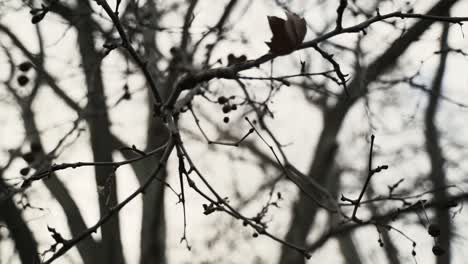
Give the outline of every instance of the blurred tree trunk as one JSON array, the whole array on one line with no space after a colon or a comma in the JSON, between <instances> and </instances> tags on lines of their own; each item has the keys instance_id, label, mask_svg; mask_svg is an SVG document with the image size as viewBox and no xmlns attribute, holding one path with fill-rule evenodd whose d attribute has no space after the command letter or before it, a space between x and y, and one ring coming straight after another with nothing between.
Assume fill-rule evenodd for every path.
<instances>
[{"instance_id":1,"label":"blurred tree trunk","mask_svg":"<svg viewBox=\"0 0 468 264\"><path fill-rule=\"evenodd\" d=\"M143 196L143 211L142 226L140 244L141 251L140 264L159 263L163 264L167 262L166 257L166 229L164 200L165 185L158 181L154 181ZM146 150L150 150L162 145L168 140L169 134L162 120L153 115L154 105L152 94L148 90L148 110ZM168 91L167 87L158 82L160 76L157 76L157 64L158 60L157 55L156 30L146 27L143 31L143 39L145 51L144 55L147 60L152 73L163 98L167 97ZM143 161L143 171L137 174L139 181L143 182L156 163L161 157L161 153ZM152 0L146 3L145 10L148 13L152 23L158 23L156 1ZM164 181L167 177L167 171L164 169L158 177Z\"/></svg>"},{"instance_id":2,"label":"blurred tree trunk","mask_svg":"<svg viewBox=\"0 0 468 264\"><path fill-rule=\"evenodd\" d=\"M37 243L32 233L27 224L22 217L20 209L17 208L12 197L8 197L10 193L9 188L3 178L3 171L0 167L0 218L6 225L9 231L11 238L14 242L16 250L18 251L19 257L22 263L35 264L40 262L39 256L37 250Z\"/></svg>"},{"instance_id":3,"label":"blurred tree trunk","mask_svg":"<svg viewBox=\"0 0 468 264\"><path fill-rule=\"evenodd\" d=\"M87 228L83 218L79 209L63 182L59 179L55 173L51 173L51 177L43 181L46 187L54 197L63 209L71 233L73 237L77 236ZM23 125L28 141L40 147L37 156L45 159L40 163L35 164L44 168L50 165L50 161L46 158L46 154L43 145L41 141L32 106L35 98L35 94L23 98L18 95L15 90L10 89L11 93L16 100L17 105L21 110ZM44 81L56 92L61 91L51 76L47 72L43 66L42 59L34 56L12 32L7 28L0 25L0 29L9 36L15 46L19 48L28 59L36 65L39 77L37 86ZM76 246L84 264L94 263L98 263L97 255L99 244L91 237L85 239ZM68 97L65 96L64 101L72 104L75 111L78 111L79 106Z\"/></svg>"},{"instance_id":4,"label":"blurred tree trunk","mask_svg":"<svg viewBox=\"0 0 468 264\"><path fill-rule=\"evenodd\" d=\"M158 181L153 181L150 186L143 195L143 205L142 224L140 242L140 264L153 263L158 263L162 264L167 263L166 254L166 230L164 198L165 192L165 186ZM163 121L153 115L154 105L152 94L148 90L148 114L145 151L149 151L158 147L167 142L169 135ZM159 80L157 65L159 52L157 51L156 34L158 32L151 27L143 27L142 30L143 37L144 57L147 62L153 76L153 80L155 80L163 98L166 98L168 93L168 87L162 85ZM133 170L140 184L144 182L154 168L154 166L161 157L159 153L148 158L131 164ZM156 4L157 1L151 1L147 1L141 9L148 16L144 16L147 22L156 27L159 19ZM114 136L113 141L115 149L126 146L126 144ZM135 158L136 155L127 151L120 153L128 159ZM160 179L165 180L168 172L164 169L158 177ZM139 8L134 6L129 8Z\"/></svg>"},{"instance_id":5,"label":"blurred tree trunk","mask_svg":"<svg viewBox=\"0 0 468 264\"><path fill-rule=\"evenodd\" d=\"M346 100L341 100L334 106L324 111L323 126L313 158L312 164L307 176L316 178L318 182L326 187L331 166L327 163L333 159L335 154L333 150L343 121L347 113L354 104L365 92L367 85L391 68L396 63L398 59L414 41L417 41L422 35L434 22L433 20L421 20L416 23L402 36L393 42L393 43L382 55L369 65L365 74L362 78L352 80L348 87L351 94ZM317 209L305 194L301 193L298 199L294 205L289 229L285 237L286 241L300 246L304 245L315 217ZM305 263L305 259L303 255L287 247L283 246L279 263L287 264L292 263L298 264ZM444 0L436 3L427 14L430 15L442 15L448 11L458 0Z\"/></svg>"},{"instance_id":6,"label":"blurred tree trunk","mask_svg":"<svg viewBox=\"0 0 468 264\"><path fill-rule=\"evenodd\" d=\"M393 242L389 234L390 230L389 230L385 228L379 228L380 237L382 241L385 254L386 257L389 264L400 264L399 253L398 249L396 246ZM382 213L378 211L378 207L373 203L368 203L367 206L372 216L373 215L378 215ZM371 199L375 194L372 184L369 184L367 191L368 198Z\"/></svg>"},{"instance_id":7,"label":"blurred tree trunk","mask_svg":"<svg viewBox=\"0 0 468 264\"><path fill-rule=\"evenodd\" d=\"M442 88L442 82L444 75L448 53L448 43L449 27L448 23L444 23L444 26L440 42L441 52L439 65L432 84L432 89L429 94L429 101L426 111L425 122L426 149L429 156L431 168L430 177L434 188L438 190L434 194L435 201L448 201L448 195L445 188L447 185L446 175L444 167L445 160L443 154L440 143L440 136L436 124L436 116L439 104L439 100ZM450 263L450 243L452 228L452 224L450 220L450 211L446 209L436 209L435 216L435 221L439 226L441 230L440 236L437 239L437 243L445 250L445 254L437 257L437 263L440 264Z\"/></svg>"},{"instance_id":8,"label":"blurred tree trunk","mask_svg":"<svg viewBox=\"0 0 468 264\"><path fill-rule=\"evenodd\" d=\"M82 232L87 229L86 225L79 209L66 187L55 173L51 173L50 177L42 181L63 209L67 222L68 226L70 229L72 236L77 236ZM30 108L30 104L23 104L19 103L22 107L22 116L25 129L29 141L39 147L39 151L36 155L36 159L40 159L40 161L35 169L39 171L47 169L51 164L51 162L44 151L43 145L39 136L39 131L37 127L33 112ZM90 236L82 240L77 246L78 251L84 263L89 264L99 263L97 255L99 244Z\"/></svg>"},{"instance_id":9,"label":"blurred tree trunk","mask_svg":"<svg viewBox=\"0 0 468 264\"><path fill-rule=\"evenodd\" d=\"M143 208L142 225L140 246L141 250L140 263L166 263L166 227L164 213L164 186L155 180L143 195ZM161 145L167 141L168 135L165 130L164 124L153 116L153 103L151 95L149 93L148 106L148 119L147 140L145 149L150 150ZM145 58L148 62L149 67L155 67L157 60L155 57L156 44L155 39L156 30L151 27L142 27L144 42ZM158 154L146 159L131 164L133 170L140 184L145 181L160 156ZM74 15L74 11L63 5L57 3L53 5L53 10L79 29L81 27L82 34L86 35L86 28L91 29L95 26L94 21L89 18L87 26L81 26ZM157 10L155 5L156 1L147 1L140 11L150 15L146 18L153 26L158 20ZM87 79L87 84L93 80L88 81L89 76L100 74L100 69L94 69L92 63L85 71ZM114 150L127 145L113 135L110 136ZM129 2L122 14L129 10L135 10L139 7L133 2ZM120 153L128 159L137 157L134 153L126 151ZM88 44L91 48L92 47L89 41L83 45L85 54L89 53L86 48ZM159 177L163 179L167 178L165 169ZM159 80L155 69L153 79ZM77 9L83 12L84 8L79 6ZM93 55L88 56L92 61ZM124 51L123 56L128 56ZM131 61L133 58L127 57ZM102 87L102 82L98 85Z\"/></svg>"},{"instance_id":10,"label":"blurred tree trunk","mask_svg":"<svg viewBox=\"0 0 468 264\"><path fill-rule=\"evenodd\" d=\"M353 232L349 232L342 235L338 237L338 241L341 252L345 260L345 263L362 264L363 262L360 257L359 250L355 243L353 239ZM342 171L338 168L333 168L330 174L329 188L330 192L334 197L340 197L341 183L340 178ZM330 226L335 226L339 225L340 220L338 214L329 214L330 220Z\"/></svg>"},{"instance_id":11,"label":"blurred tree trunk","mask_svg":"<svg viewBox=\"0 0 468 264\"><path fill-rule=\"evenodd\" d=\"M83 71L85 75L86 82L88 103L85 115L89 128L92 152L94 161L105 162L110 162L113 160L112 153L112 141L110 127L111 126L107 108L101 69L102 55L96 50L94 34L95 30L92 18L92 10L88 1L78 1L77 9L81 14L75 25L78 33L78 45L82 60ZM100 263L117 264L124 263L123 251L122 247L118 215L114 215L101 229L102 240ZM95 166L95 175L99 200L100 216L106 215L109 209L117 204L117 183L114 172L112 167L106 166Z\"/></svg>"}]
</instances>

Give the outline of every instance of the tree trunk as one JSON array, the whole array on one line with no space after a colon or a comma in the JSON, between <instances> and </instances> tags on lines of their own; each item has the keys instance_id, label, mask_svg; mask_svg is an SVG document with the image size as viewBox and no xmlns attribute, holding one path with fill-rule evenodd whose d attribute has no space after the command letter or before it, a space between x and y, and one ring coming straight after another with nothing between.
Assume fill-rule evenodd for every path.
<instances>
[{"instance_id":1,"label":"tree trunk","mask_svg":"<svg viewBox=\"0 0 468 264\"><path fill-rule=\"evenodd\" d=\"M448 194L444 188L447 186L446 174L444 168L445 161L439 141L440 137L435 121L438 108L439 97L442 89L442 82L446 66L448 52L441 52L440 63L434 78L432 85L432 89L429 95L429 102L426 110L425 121L426 150L429 156L431 168L430 177L434 188L438 190L434 194L434 199L441 202L448 201ZM445 254L437 256L437 263L440 264L450 263L450 241L452 228L452 224L450 220L450 211L445 209L438 209L435 213L436 222L434 223L439 225L441 231L440 235L437 239L437 244L445 250ZM445 22L440 44L442 51L446 51L448 47L448 43L449 25Z\"/></svg>"},{"instance_id":2,"label":"tree trunk","mask_svg":"<svg viewBox=\"0 0 468 264\"><path fill-rule=\"evenodd\" d=\"M78 33L78 43L82 61L83 69L86 81L88 96L87 94L88 102L85 117L89 126L91 145L94 161L105 162L110 162L113 160L112 155L112 141L110 129L111 124L108 115L101 69L100 70L102 56L95 48L94 34L95 30L91 15L92 11L88 1L78 1L78 10L82 13L79 20L76 21L76 26ZM101 253L100 263L117 264L124 263L123 251L121 241L119 221L118 215L116 215L101 227L102 240L100 253ZM114 173L113 168L108 166L95 166L95 175L99 200L100 215L103 216L114 206L118 203L117 199L116 186L117 182Z\"/></svg>"},{"instance_id":3,"label":"tree trunk","mask_svg":"<svg viewBox=\"0 0 468 264\"><path fill-rule=\"evenodd\" d=\"M67 219L67 223L73 237L75 237L82 233L87 227L79 209L66 187L56 174L52 172L50 176L42 181L53 196L61 206ZM47 159L42 142L39 136L39 131L36 124L34 114L30 108L30 104L27 105L19 103L22 108L22 116L25 130L30 142L38 145L40 150L36 155L41 161L37 165L36 171L46 170L52 163ZM99 244L90 236L82 240L77 246L78 251L82 259L84 264L95 264L99 263L97 257Z\"/></svg>"},{"instance_id":4,"label":"tree trunk","mask_svg":"<svg viewBox=\"0 0 468 264\"><path fill-rule=\"evenodd\" d=\"M40 262L39 255L37 251L37 243L28 226L22 217L21 212L15 205L12 197L7 197L10 195L8 186L3 178L3 172L0 167L0 218L6 225L14 242L16 250L18 251L19 257L22 263L39 264Z\"/></svg>"},{"instance_id":5,"label":"tree trunk","mask_svg":"<svg viewBox=\"0 0 468 264\"><path fill-rule=\"evenodd\" d=\"M337 237L340 249L344 259L345 263L362 264L363 262L360 256L358 248L355 243L353 239L353 232L349 232ZM339 197L341 192L341 183L340 178L342 171L338 168L334 168L330 174L329 188L331 193L334 197ZM336 214L329 214L330 220L330 226L334 227L338 225L340 220L339 215L335 213Z\"/></svg>"}]
</instances>

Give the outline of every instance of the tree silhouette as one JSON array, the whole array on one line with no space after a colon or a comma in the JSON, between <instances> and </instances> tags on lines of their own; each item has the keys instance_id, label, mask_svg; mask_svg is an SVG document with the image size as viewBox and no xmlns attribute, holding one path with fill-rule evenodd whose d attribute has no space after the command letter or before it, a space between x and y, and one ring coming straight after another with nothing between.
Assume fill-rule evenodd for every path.
<instances>
[{"instance_id":1,"label":"tree silhouette","mask_svg":"<svg viewBox=\"0 0 468 264\"><path fill-rule=\"evenodd\" d=\"M6 124L0 145L0 250L0 264L11 259L20 263L132 263L127 254L137 251L139 263L168 263L180 261L171 257L171 226L179 226L177 240L201 263L238 263L237 257L248 263L299 263L314 262L375 263L375 257L369 248L387 263L404 263L409 259L456 264L455 232L463 232L462 224L456 223L467 195L463 190L465 139L458 134L467 130L460 118L468 108L461 85L467 77L451 74L447 67L466 67L466 42L459 43L467 17L461 15L468 5L464 0L424 1L244 1L238 0L216 1L105 1L24 1L10 0L0 4L1 86L0 103L5 110L0 116ZM141 199L141 220L126 223L127 207ZM53 205L45 199L49 193L63 211L63 219L53 219ZM247 247L269 242L280 249L276 254ZM123 233L139 233L139 246L131 245ZM90 200L96 198L98 217L90 222ZM200 215L208 225L206 230L190 227ZM214 248L224 243L230 252L226 254ZM166 220L177 210L177 224ZM135 178L135 189L128 184L131 177ZM36 225L33 215L44 221Z\"/></svg>"}]
</instances>

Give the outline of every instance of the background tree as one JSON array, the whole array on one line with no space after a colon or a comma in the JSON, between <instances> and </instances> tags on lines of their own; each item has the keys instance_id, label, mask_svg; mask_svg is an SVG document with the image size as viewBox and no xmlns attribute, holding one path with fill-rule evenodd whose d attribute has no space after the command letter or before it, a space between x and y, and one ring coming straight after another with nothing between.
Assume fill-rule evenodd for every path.
<instances>
[{"instance_id":1,"label":"background tree","mask_svg":"<svg viewBox=\"0 0 468 264\"><path fill-rule=\"evenodd\" d=\"M23 263L136 263L167 263L183 261L175 252L184 247L184 254L196 261L207 263L304 263L308 260L354 263L406 263L410 257L425 262L455 263L464 256L454 249L464 243L455 238L464 231L456 216L463 213L466 146L464 119L466 115L466 77L457 70L466 66L466 41L462 37L468 2L461 0L429 1L183 1L22 1L10 0L1 3L0 19L2 128L0 180L0 264L11 260ZM141 218L128 208L140 205ZM128 239L138 233L138 248ZM56 203L48 202L48 194Z\"/></svg>"}]
</instances>

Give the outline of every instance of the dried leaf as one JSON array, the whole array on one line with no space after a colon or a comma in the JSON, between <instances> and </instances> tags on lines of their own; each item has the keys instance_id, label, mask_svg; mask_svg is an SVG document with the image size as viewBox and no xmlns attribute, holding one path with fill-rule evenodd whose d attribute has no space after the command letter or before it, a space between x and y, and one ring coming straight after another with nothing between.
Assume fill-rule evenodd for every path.
<instances>
[{"instance_id":1,"label":"dried leaf","mask_svg":"<svg viewBox=\"0 0 468 264\"><path fill-rule=\"evenodd\" d=\"M287 12L286 13L287 18L285 27L289 37L293 41L296 46L300 45L303 41L307 30L306 25L304 18L301 18L297 15L293 13Z\"/></svg>"},{"instance_id":2,"label":"dried leaf","mask_svg":"<svg viewBox=\"0 0 468 264\"><path fill-rule=\"evenodd\" d=\"M294 13L286 12L287 20L274 16L268 16L269 25L273 35L270 42L265 42L270 48L270 52L277 55L284 55L289 53L295 50L303 41L307 31L305 19L300 17Z\"/></svg>"}]
</instances>

